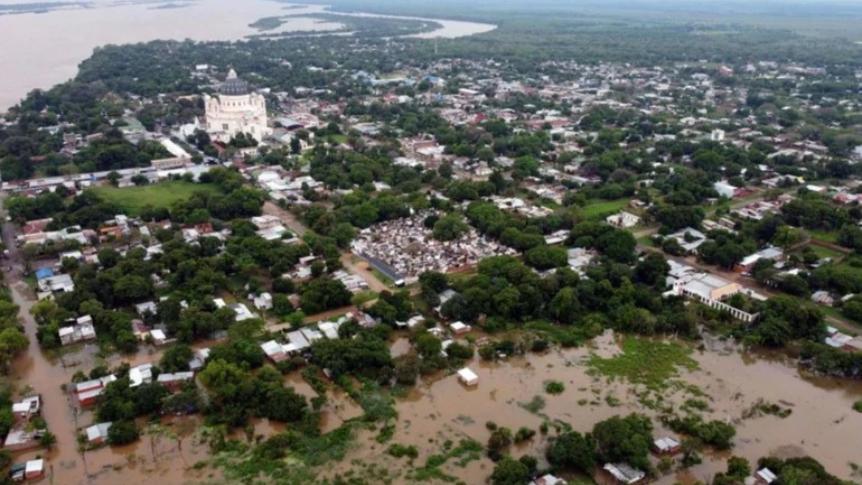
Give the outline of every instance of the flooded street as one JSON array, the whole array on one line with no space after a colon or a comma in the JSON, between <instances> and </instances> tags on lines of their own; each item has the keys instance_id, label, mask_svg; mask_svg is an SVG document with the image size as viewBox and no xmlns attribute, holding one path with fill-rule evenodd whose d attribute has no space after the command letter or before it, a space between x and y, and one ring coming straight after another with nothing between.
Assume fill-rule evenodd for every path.
<instances>
[{"instance_id":1,"label":"flooded street","mask_svg":"<svg viewBox=\"0 0 862 485\"><path fill-rule=\"evenodd\" d=\"M76 74L78 64L91 55L94 49L102 45L144 42L159 39L207 41L230 41L261 33L316 32L331 32L343 29L341 24L314 18L313 14L336 14L323 5L293 5L267 0L198 0L179 3L157 2L135 3L118 3L98 0L86 8L66 8L37 13L0 15L0 30L4 36L3 47L0 51L0 70L5 74L0 81L0 113L15 104L31 90L37 88L45 89L71 78ZM440 29L415 35L422 38L451 38L476 34L493 30L495 25L468 22L432 19L417 19L439 23ZM262 32L249 25L260 19L287 15L286 22L275 31ZM336 13L342 16L401 18L413 20L417 18L355 13Z\"/></svg>"}]
</instances>

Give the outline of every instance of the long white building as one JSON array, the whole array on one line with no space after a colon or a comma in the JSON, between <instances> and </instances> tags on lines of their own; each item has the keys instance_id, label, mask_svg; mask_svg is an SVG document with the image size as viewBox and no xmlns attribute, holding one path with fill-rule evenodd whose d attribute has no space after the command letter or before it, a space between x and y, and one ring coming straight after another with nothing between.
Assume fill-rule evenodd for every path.
<instances>
[{"instance_id":1,"label":"long white building","mask_svg":"<svg viewBox=\"0 0 862 485\"><path fill-rule=\"evenodd\" d=\"M231 69L224 83L220 86L218 94L214 96L204 95L206 118L206 130L213 140L226 143L237 134L242 133L250 134L258 141L271 134L272 130L267 125L267 117L266 104L264 96L250 91L248 83L238 77L235 71Z\"/></svg>"}]
</instances>

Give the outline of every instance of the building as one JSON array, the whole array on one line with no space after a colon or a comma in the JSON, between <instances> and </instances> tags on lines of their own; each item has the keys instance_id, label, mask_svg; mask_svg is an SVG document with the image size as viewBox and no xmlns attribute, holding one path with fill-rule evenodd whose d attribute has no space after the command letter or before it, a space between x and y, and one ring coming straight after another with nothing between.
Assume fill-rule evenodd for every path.
<instances>
[{"instance_id":1,"label":"building","mask_svg":"<svg viewBox=\"0 0 862 485\"><path fill-rule=\"evenodd\" d=\"M768 468L762 468L756 472L754 477L756 485L769 485L774 482L778 479L777 475Z\"/></svg>"},{"instance_id":2,"label":"building","mask_svg":"<svg viewBox=\"0 0 862 485\"><path fill-rule=\"evenodd\" d=\"M555 476L551 474L546 474L530 482L530 485L567 485L566 480Z\"/></svg>"},{"instance_id":3,"label":"building","mask_svg":"<svg viewBox=\"0 0 862 485\"><path fill-rule=\"evenodd\" d=\"M735 270L746 274L749 274L756 264L756 263L762 259L769 259L777 262L784 259L784 251L780 248L772 246L769 246L763 249L745 257L736 267Z\"/></svg>"},{"instance_id":4,"label":"building","mask_svg":"<svg viewBox=\"0 0 862 485\"><path fill-rule=\"evenodd\" d=\"M607 217L606 220L607 223L618 228L622 228L624 229L636 226L640 221L640 217L625 211L622 211L618 213Z\"/></svg>"},{"instance_id":5,"label":"building","mask_svg":"<svg viewBox=\"0 0 862 485\"><path fill-rule=\"evenodd\" d=\"M29 421L32 417L40 414L41 406L41 399L40 395L34 395L22 399L20 402L13 403L12 408L13 415L16 421Z\"/></svg>"},{"instance_id":6,"label":"building","mask_svg":"<svg viewBox=\"0 0 862 485\"><path fill-rule=\"evenodd\" d=\"M477 374L469 368L465 367L457 371L458 378L460 382L466 386L471 387L478 385L478 381L479 379Z\"/></svg>"},{"instance_id":7,"label":"building","mask_svg":"<svg viewBox=\"0 0 862 485\"><path fill-rule=\"evenodd\" d=\"M679 453L681 450L681 443L677 439L670 437L664 437L653 440L653 450L656 454L663 455L673 455Z\"/></svg>"},{"instance_id":8,"label":"building","mask_svg":"<svg viewBox=\"0 0 862 485\"><path fill-rule=\"evenodd\" d=\"M642 471L634 468L627 464L621 463L614 464L610 463L604 465L603 469L619 483L629 485L641 482L645 477L645 473Z\"/></svg>"},{"instance_id":9,"label":"building","mask_svg":"<svg viewBox=\"0 0 862 485\"><path fill-rule=\"evenodd\" d=\"M267 126L267 118L266 103L263 95L251 92L248 83L238 77L235 71L231 69L225 81L219 88L219 92L216 96L204 95L206 118L206 130L214 141L226 143L238 134L242 133L249 134L259 142L272 133L272 129Z\"/></svg>"},{"instance_id":10,"label":"building","mask_svg":"<svg viewBox=\"0 0 862 485\"><path fill-rule=\"evenodd\" d=\"M107 442L109 430L112 425L112 422L102 422L104 423L99 423L86 428L85 432L88 444L101 444Z\"/></svg>"}]
</instances>

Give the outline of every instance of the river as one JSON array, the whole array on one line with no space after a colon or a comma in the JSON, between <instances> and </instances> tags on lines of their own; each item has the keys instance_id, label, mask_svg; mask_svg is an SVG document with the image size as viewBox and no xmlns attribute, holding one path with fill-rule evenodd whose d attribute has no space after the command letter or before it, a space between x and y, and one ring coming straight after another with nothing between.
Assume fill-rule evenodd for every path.
<instances>
[{"instance_id":1,"label":"river","mask_svg":"<svg viewBox=\"0 0 862 485\"><path fill-rule=\"evenodd\" d=\"M95 48L103 45L135 43L161 39L208 41L239 40L261 32L248 25L264 17L291 16L277 32L313 32L322 33L343 30L343 24L315 18L314 14L331 13L324 5L290 5L269 0L197 0L177 2L123 3L96 0L86 8L64 8L44 12L0 15L0 30L3 34L3 46L0 51L0 113L15 104L34 88L47 89L74 76L79 63L91 55ZM415 36L423 38L451 38L487 32L494 29L495 25L437 19L420 19L440 24L440 28ZM379 15L359 13L338 13L338 15L372 17ZM412 17L384 16L388 18L416 19Z\"/></svg>"}]
</instances>

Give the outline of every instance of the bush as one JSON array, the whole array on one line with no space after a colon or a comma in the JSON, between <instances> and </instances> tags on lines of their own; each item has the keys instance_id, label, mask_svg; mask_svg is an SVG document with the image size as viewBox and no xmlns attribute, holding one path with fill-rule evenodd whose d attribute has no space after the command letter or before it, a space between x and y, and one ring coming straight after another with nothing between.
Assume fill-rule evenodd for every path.
<instances>
[{"instance_id":1,"label":"bush","mask_svg":"<svg viewBox=\"0 0 862 485\"><path fill-rule=\"evenodd\" d=\"M135 441L138 439L139 433L133 421L117 421L112 424L108 431L108 443L113 446L127 444Z\"/></svg>"},{"instance_id":2,"label":"bush","mask_svg":"<svg viewBox=\"0 0 862 485\"><path fill-rule=\"evenodd\" d=\"M549 381L545 383L545 390L548 394L557 395L562 393L565 389L564 383L557 381Z\"/></svg>"}]
</instances>

